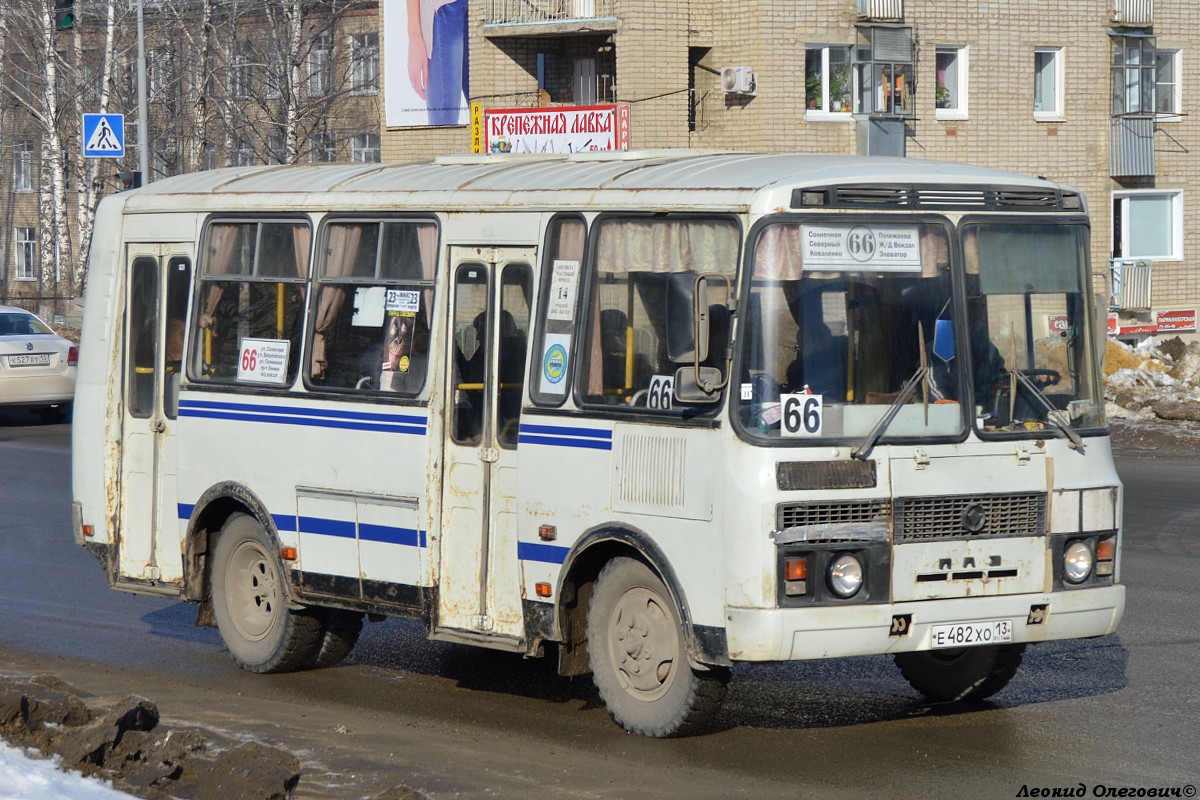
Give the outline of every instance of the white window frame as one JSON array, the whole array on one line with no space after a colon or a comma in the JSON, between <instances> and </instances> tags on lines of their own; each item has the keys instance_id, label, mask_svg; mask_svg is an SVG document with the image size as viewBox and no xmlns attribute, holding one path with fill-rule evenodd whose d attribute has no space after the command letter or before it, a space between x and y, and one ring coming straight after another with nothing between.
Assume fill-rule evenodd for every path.
<instances>
[{"instance_id":1,"label":"white window frame","mask_svg":"<svg viewBox=\"0 0 1200 800\"><path fill-rule=\"evenodd\" d=\"M1122 252L1116 256L1120 258L1154 261L1183 261L1184 227L1183 189L1145 189L1113 191L1112 196L1114 202L1122 201L1121 228L1121 236ZM1164 254L1127 255L1124 251L1130 240L1130 228L1129 199L1146 196L1166 196L1171 198L1172 203L1171 216L1171 252ZM1110 249L1115 252L1117 243L1113 242Z\"/></svg>"},{"instance_id":2,"label":"white window frame","mask_svg":"<svg viewBox=\"0 0 1200 800\"><path fill-rule=\"evenodd\" d=\"M171 84L174 79L174 58L173 51L165 48L150 49L146 56L147 76L147 88L148 102L163 103L168 101Z\"/></svg>"},{"instance_id":3,"label":"white window frame","mask_svg":"<svg viewBox=\"0 0 1200 800\"><path fill-rule=\"evenodd\" d=\"M379 33L368 33L350 35L351 87L351 93L358 95L378 94L379 84Z\"/></svg>"},{"instance_id":4,"label":"white window frame","mask_svg":"<svg viewBox=\"0 0 1200 800\"><path fill-rule=\"evenodd\" d=\"M960 45L940 45L935 47L935 54L947 54L953 53L955 57L955 79L957 83L957 104L951 107L943 108L936 108L936 55L935 56L935 119L944 120L964 120L969 119L968 105L969 92L969 47Z\"/></svg>"},{"instance_id":5,"label":"white window frame","mask_svg":"<svg viewBox=\"0 0 1200 800\"><path fill-rule=\"evenodd\" d=\"M1169 62L1172 66L1173 81L1168 84L1158 80L1158 73L1156 68L1156 81L1155 85L1156 99L1156 107L1160 96L1160 87L1167 85L1171 86L1172 95L1171 108L1156 115L1156 122L1166 122L1177 123L1182 121L1182 85L1183 67L1182 50L1175 48L1160 48L1156 52L1157 65L1161 66L1164 62Z\"/></svg>"},{"instance_id":6,"label":"white window frame","mask_svg":"<svg viewBox=\"0 0 1200 800\"><path fill-rule=\"evenodd\" d=\"M268 138L268 148L273 159L279 164L286 164L286 157L285 146L283 136L279 135L270 135Z\"/></svg>"},{"instance_id":7,"label":"white window frame","mask_svg":"<svg viewBox=\"0 0 1200 800\"><path fill-rule=\"evenodd\" d=\"M205 142L202 147L200 168L204 171L217 168L216 146L214 142Z\"/></svg>"},{"instance_id":8,"label":"white window frame","mask_svg":"<svg viewBox=\"0 0 1200 800\"><path fill-rule=\"evenodd\" d=\"M1065 71L1064 66L1065 56L1063 46L1036 46L1034 50L1034 74L1035 88L1034 99L1035 105L1033 114L1035 121L1041 121L1056 122L1065 120L1064 104L1065 100L1064 81ZM1037 55L1043 53L1052 55L1055 84L1054 99L1054 107L1049 110L1036 110Z\"/></svg>"},{"instance_id":9,"label":"white window frame","mask_svg":"<svg viewBox=\"0 0 1200 800\"><path fill-rule=\"evenodd\" d=\"M337 161L337 143L336 138L332 133L312 133L309 144L308 157L310 163L325 163Z\"/></svg>"},{"instance_id":10,"label":"white window frame","mask_svg":"<svg viewBox=\"0 0 1200 800\"><path fill-rule=\"evenodd\" d=\"M853 121L851 110L853 106L853 71L851 66L852 46L837 44L806 44L805 49L805 121ZM846 111L831 111L829 94L830 80L830 48L845 48L846 58L847 79L851 82L848 86L850 101ZM821 58L821 72L822 94L819 108L807 109L807 57L809 51L819 51Z\"/></svg>"},{"instance_id":11,"label":"white window frame","mask_svg":"<svg viewBox=\"0 0 1200 800\"><path fill-rule=\"evenodd\" d=\"M37 277L37 254L36 231L33 227L15 226L14 231L14 279L21 281L34 281Z\"/></svg>"},{"instance_id":12,"label":"white window frame","mask_svg":"<svg viewBox=\"0 0 1200 800\"><path fill-rule=\"evenodd\" d=\"M13 149L13 193L30 193L34 191L34 146L31 140L24 140L17 143Z\"/></svg>"},{"instance_id":13,"label":"white window frame","mask_svg":"<svg viewBox=\"0 0 1200 800\"><path fill-rule=\"evenodd\" d=\"M230 163L231 166L256 166L256 160L253 148L253 142L249 136L241 136L237 139L235 148L231 154Z\"/></svg>"},{"instance_id":14,"label":"white window frame","mask_svg":"<svg viewBox=\"0 0 1200 800\"><path fill-rule=\"evenodd\" d=\"M376 133L360 133L353 136L351 140L351 161L359 163L380 163L380 135Z\"/></svg>"},{"instance_id":15,"label":"white window frame","mask_svg":"<svg viewBox=\"0 0 1200 800\"><path fill-rule=\"evenodd\" d=\"M253 68L252 56L247 45L241 45L234 55L233 63L231 93L232 99L250 99L253 89Z\"/></svg>"},{"instance_id":16,"label":"white window frame","mask_svg":"<svg viewBox=\"0 0 1200 800\"><path fill-rule=\"evenodd\" d=\"M330 73L331 61L331 40L328 34L322 34L313 39L306 60L307 81L306 86L307 92L310 97L324 97L330 93L332 81Z\"/></svg>"}]
</instances>

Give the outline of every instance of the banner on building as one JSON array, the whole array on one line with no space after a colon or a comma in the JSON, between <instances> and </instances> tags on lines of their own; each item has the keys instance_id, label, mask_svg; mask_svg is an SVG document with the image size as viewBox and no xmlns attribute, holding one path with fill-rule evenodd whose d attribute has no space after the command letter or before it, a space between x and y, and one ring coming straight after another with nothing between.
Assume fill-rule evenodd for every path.
<instances>
[{"instance_id":1,"label":"banner on building","mask_svg":"<svg viewBox=\"0 0 1200 800\"><path fill-rule=\"evenodd\" d=\"M469 96L468 51L469 33L468 0L423 0L419 3L396 0L382 0L385 47L383 51L383 82L386 127L446 126L469 124ZM365 85L379 62L378 41L370 42L358 42L359 37L352 37L351 68L351 92L360 81ZM408 13L410 4L418 10L413 16Z\"/></svg>"},{"instance_id":2,"label":"banner on building","mask_svg":"<svg viewBox=\"0 0 1200 800\"><path fill-rule=\"evenodd\" d=\"M483 109L480 122L481 130L472 133L473 151L487 153L571 153L595 151L628 150L630 146L630 113L628 104L508 109Z\"/></svg>"}]
</instances>

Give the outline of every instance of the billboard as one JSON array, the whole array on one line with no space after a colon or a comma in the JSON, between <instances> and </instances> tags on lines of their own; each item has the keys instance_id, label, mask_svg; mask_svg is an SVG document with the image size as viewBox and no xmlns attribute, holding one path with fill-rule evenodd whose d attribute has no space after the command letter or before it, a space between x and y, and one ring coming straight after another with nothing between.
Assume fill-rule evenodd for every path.
<instances>
[{"instance_id":1,"label":"billboard","mask_svg":"<svg viewBox=\"0 0 1200 800\"><path fill-rule=\"evenodd\" d=\"M384 54L384 92L385 122L387 127L403 127L465 125L469 123L468 16L468 0L383 0Z\"/></svg>"},{"instance_id":2,"label":"billboard","mask_svg":"<svg viewBox=\"0 0 1200 800\"><path fill-rule=\"evenodd\" d=\"M485 153L569 153L606 150L628 150L630 146L629 104L507 109L483 109L477 123L481 129L472 133L473 151Z\"/></svg>"}]
</instances>

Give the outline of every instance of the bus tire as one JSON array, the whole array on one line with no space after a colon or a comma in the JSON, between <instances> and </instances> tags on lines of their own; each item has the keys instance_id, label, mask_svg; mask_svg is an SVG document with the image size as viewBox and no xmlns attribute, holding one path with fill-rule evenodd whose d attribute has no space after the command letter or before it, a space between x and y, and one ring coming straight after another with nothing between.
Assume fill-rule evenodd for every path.
<instances>
[{"instance_id":1,"label":"bus tire","mask_svg":"<svg viewBox=\"0 0 1200 800\"><path fill-rule=\"evenodd\" d=\"M952 650L937 650L897 653L894 659L902 674L912 687L932 702L966 702L982 700L1002 690L1014 676L1022 660L1025 644L966 647Z\"/></svg>"},{"instance_id":2,"label":"bus tire","mask_svg":"<svg viewBox=\"0 0 1200 800\"><path fill-rule=\"evenodd\" d=\"M211 581L213 613L224 644L237 663L245 670L258 673L281 673L299 669L316 657L321 643L322 626L319 617L308 611L288 608L282 566L271 538L257 519L245 514L235 514L226 521L217 540L213 553Z\"/></svg>"},{"instance_id":3,"label":"bus tire","mask_svg":"<svg viewBox=\"0 0 1200 800\"><path fill-rule=\"evenodd\" d=\"M327 609L322 614L320 644L305 668L321 669L335 666L347 657L357 643L363 624L363 614L334 609Z\"/></svg>"},{"instance_id":4,"label":"bus tire","mask_svg":"<svg viewBox=\"0 0 1200 800\"><path fill-rule=\"evenodd\" d=\"M625 556L610 560L599 573L589 607L587 621L589 658L595 684L612 718L629 732L656 737L689 735L703 730L710 718L719 710L729 677L727 668L694 669L688 661L679 611L661 579L645 563Z\"/></svg>"}]
</instances>

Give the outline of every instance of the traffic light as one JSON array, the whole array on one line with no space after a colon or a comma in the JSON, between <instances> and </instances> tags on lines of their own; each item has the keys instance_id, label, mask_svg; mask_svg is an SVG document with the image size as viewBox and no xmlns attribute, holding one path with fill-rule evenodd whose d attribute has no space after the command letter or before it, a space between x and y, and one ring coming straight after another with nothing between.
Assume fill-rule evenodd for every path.
<instances>
[{"instance_id":1,"label":"traffic light","mask_svg":"<svg viewBox=\"0 0 1200 800\"><path fill-rule=\"evenodd\" d=\"M71 30L74 25L76 17L75 8L75 0L56 0L55 5L55 22L56 30L63 31Z\"/></svg>"},{"instance_id":2,"label":"traffic light","mask_svg":"<svg viewBox=\"0 0 1200 800\"><path fill-rule=\"evenodd\" d=\"M128 171L124 172L118 172L116 176L119 186L119 190L135 189L141 187L142 183L142 173L139 171Z\"/></svg>"}]
</instances>

